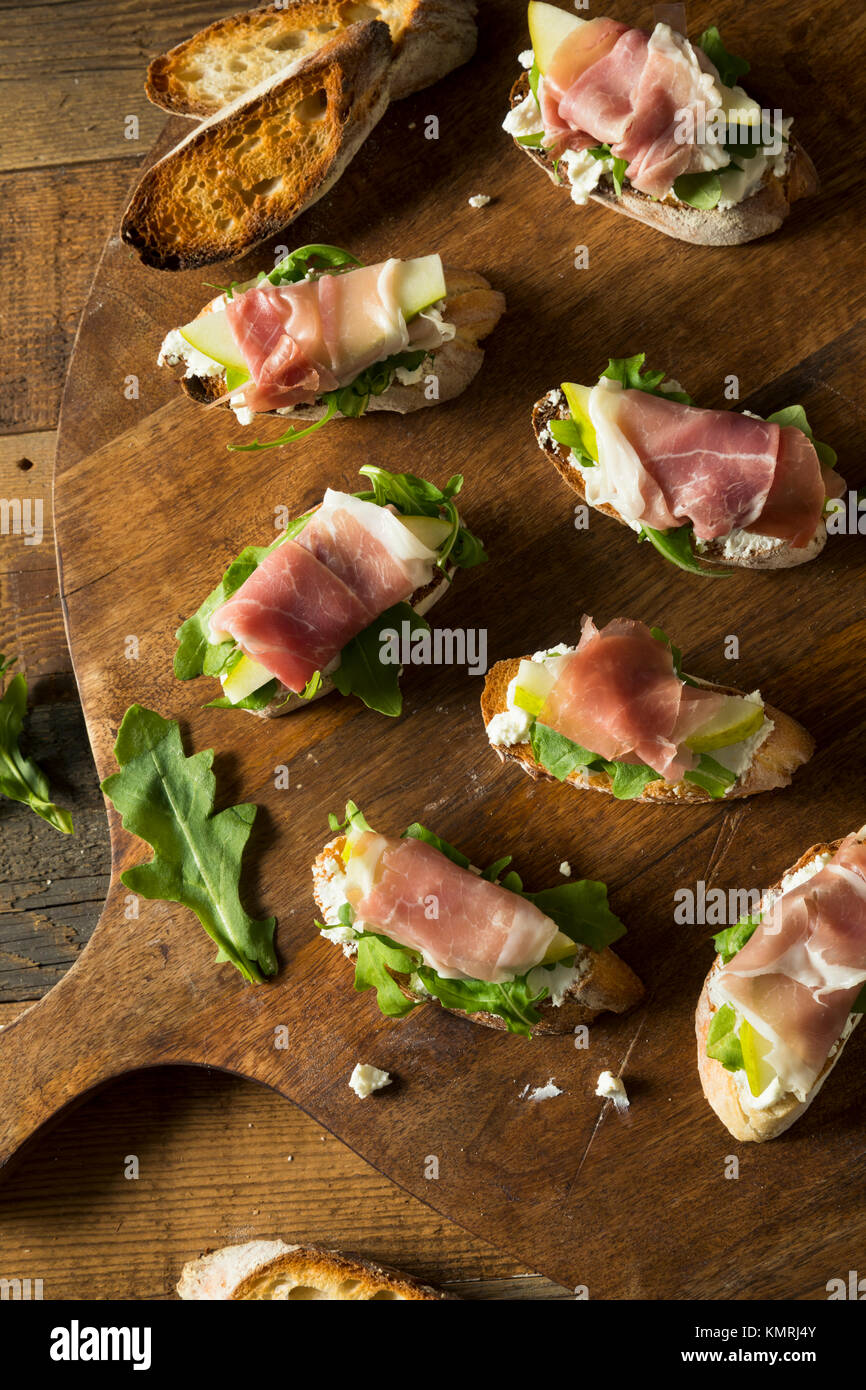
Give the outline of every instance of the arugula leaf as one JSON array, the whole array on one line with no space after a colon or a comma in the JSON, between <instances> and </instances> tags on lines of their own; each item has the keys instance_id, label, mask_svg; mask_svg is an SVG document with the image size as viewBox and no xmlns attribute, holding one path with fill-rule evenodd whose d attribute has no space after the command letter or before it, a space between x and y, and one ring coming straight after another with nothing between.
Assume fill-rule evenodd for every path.
<instances>
[{"instance_id":1,"label":"arugula leaf","mask_svg":"<svg viewBox=\"0 0 866 1390\"><path fill-rule=\"evenodd\" d=\"M683 202L697 209L708 210L715 208L720 200L722 188L718 174L710 171L693 173L680 175L675 181L673 187L675 195Z\"/></svg>"},{"instance_id":2,"label":"arugula leaf","mask_svg":"<svg viewBox=\"0 0 866 1390\"><path fill-rule=\"evenodd\" d=\"M461 868L468 869L470 865L470 859L452 845L416 821L403 832L403 838L411 838L423 841L431 845L436 849Z\"/></svg>"},{"instance_id":3,"label":"arugula leaf","mask_svg":"<svg viewBox=\"0 0 866 1390\"><path fill-rule=\"evenodd\" d=\"M737 775L707 754L703 752L700 756L698 766L695 770L684 772L684 780L699 786L708 792L714 799L720 799L724 797L728 788L734 785L737 780Z\"/></svg>"},{"instance_id":4,"label":"arugula leaf","mask_svg":"<svg viewBox=\"0 0 866 1390\"><path fill-rule=\"evenodd\" d=\"M537 720L532 723L530 731L530 741L534 759L557 779L562 782L576 769L589 766L598 759L598 755L581 746Z\"/></svg>"},{"instance_id":5,"label":"arugula leaf","mask_svg":"<svg viewBox=\"0 0 866 1390\"><path fill-rule=\"evenodd\" d=\"M358 472L369 478L373 488L372 493L356 494L364 500L372 500L381 506L392 505L403 515L424 515L438 518L443 510L452 524L451 534L439 549L439 565L443 567L447 562L461 568L469 568L486 561L488 557L480 540L460 523L454 499L462 490L464 479L463 474L454 474L442 489L430 482L415 475L391 473L373 464L363 464Z\"/></svg>"},{"instance_id":6,"label":"arugula leaf","mask_svg":"<svg viewBox=\"0 0 866 1390\"><path fill-rule=\"evenodd\" d=\"M319 419L307 426L300 428L296 425L292 425L280 436L275 440L262 442L257 439L247 444L231 443L226 446L229 451L242 452L252 452L281 447L286 444L305 438L327 425L337 413L337 405L332 392L326 397L322 397L327 403L325 414Z\"/></svg>"},{"instance_id":7,"label":"arugula leaf","mask_svg":"<svg viewBox=\"0 0 866 1390\"><path fill-rule=\"evenodd\" d=\"M206 703L204 708L223 709L242 709L250 711L260 711L266 708L276 697L280 690L280 681L274 678L237 702L233 702L226 696L218 697ZM290 697L290 692L281 703L284 704Z\"/></svg>"},{"instance_id":8,"label":"arugula leaf","mask_svg":"<svg viewBox=\"0 0 866 1390\"><path fill-rule=\"evenodd\" d=\"M782 428L791 426L800 429L812 443L821 463L830 468L835 468L838 457L836 451L830 446L816 440L808 421L805 410L802 405L795 404L778 411L767 417L767 423L776 423Z\"/></svg>"},{"instance_id":9,"label":"arugula leaf","mask_svg":"<svg viewBox=\"0 0 866 1390\"><path fill-rule=\"evenodd\" d=\"M102 789L122 815L123 826L155 849L152 860L124 871L120 879L134 893L146 898L177 902L191 909L218 947L216 962L231 962L249 982L259 983L278 968L273 943L275 918L253 920L240 904L239 887L242 857L256 813L255 805L243 804L214 813L215 779L212 771L213 749L185 757L178 724L136 704L125 711L113 752L121 770L102 781Z\"/></svg>"},{"instance_id":10,"label":"arugula leaf","mask_svg":"<svg viewBox=\"0 0 866 1390\"><path fill-rule=\"evenodd\" d=\"M713 938L715 948L723 963L727 964L746 944L760 924L762 919L760 914L754 917L749 916L715 934Z\"/></svg>"},{"instance_id":11,"label":"arugula leaf","mask_svg":"<svg viewBox=\"0 0 866 1390\"><path fill-rule=\"evenodd\" d=\"M404 948L386 937L366 931L357 935L357 954L353 989L360 992L375 988L378 1007L382 1013L389 1017L404 1017L416 1007L418 1001L406 998L392 973L407 975L417 970L422 961L420 953Z\"/></svg>"},{"instance_id":12,"label":"arugula leaf","mask_svg":"<svg viewBox=\"0 0 866 1390\"><path fill-rule=\"evenodd\" d=\"M698 40L698 45L715 66L724 85L730 87L737 85L740 78L748 74L751 64L746 60L738 58L728 52L723 43L717 26L712 26L703 32Z\"/></svg>"},{"instance_id":13,"label":"arugula leaf","mask_svg":"<svg viewBox=\"0 0 866 1390\"><path fill-rule=\"evenodd\" d=\"M178 628L175 635L179 645L174 658L174 672L177 679L186 680L202 675L218 676L225 668L229 660L238 651L234 640L214 644L210 637L209 620L212 613L235 593L258 566L278 545L300 533L313 512L308 512L289 523L288 527L268 546L249 546L229 565L220 582L204 601L196 613Z\"/></svg>"},{"instance_id":14,"label":"arugula leaf","mask_svg":"<svg viewBox=\"0 0 866 1390\"><path fill-rule=\"evenodd\" d=\"M645 525L641 526L641 538L650 542L666 560L689 573L699 574L704 577L729 577L732 571L713 569L699 562L692 548L693 528L691 522L680 527L662 531L656 530Z\"/></svg>"},{"instance_id":15,"label":"arugula leaf","mask_svg":"<svg viewBox=\"0 0 866 1390\"><path fill-rule=\"evenodd\" d=\"M362 262L344 249L327 244L308 244L292 252L280 261L266 277L275 286L290 283L296 283L305 278L319 275L327 270L335 270L346 267L360 267Z\"/></svg>"},{"instance_id":16,"label":"arugula leaf","mask_svg":"<svg viewBox=\"0 0 866 1390\"><path fill-rule=\"evenodd\" d=\"M523 146L537 148L543 146L544 132L541 131L521 136L515 137L517 143Z\"/></svg>"},{"instance_id":17,"label":"arugula leaf","mask_svg":"<svg viewBox=\"0 0 866 1390\"><path fill-rule=\"evenodd\" d=\"M73 823L70 813L57 807L50 799L49 783L44 773L33 760L22 753L19 742L27 707L28 686L24 675L20 672L12 677L0 701L0 793L10 799L28 805L42 819L65 834L73 834ZM4 675L18 658L8 659L0 653L0 676Z\"/></svg>"},{"instance_id":18,"label":"arugula leaf","mask_svg":"<svg viewBox=\"0 0 866 1390\"><path fill-rule=\"evenodd\" d=\"M621 196L622 192L623 181L628 164L627 160L614 156L609 144L602 144L587 149L586 153L597 160L613 160L611 175L616 196Z\"/></svg>"},{"instance_id":19,"label":"arugula leaf","mask_svg":"<svg viewBox=\"0 0 866 1390\"><path fill-rule=\"evenodd\" d=\"M609 363L602 376L620 382L624 389L638 389L670 401L690 405L694 403L690 395L683 391L672 391L664 389L666 374L662 371L643 370L645 361L645 354L637 354L627 358L609 359Z\"/></svg>"},{"instance_id":20,"label":"arugula leaf","mask_svg":"<svg viewBox=\"0 0 866 1390\"><path fill-rule=\"evenodd\" d=\"M329 813L328 819L330 829L335 832L340 831L347 831L351 828L356 828L363 831L370 831L371 827L354 801L349 800L346 804L343 822L339 821L335 813Z\"/></svg>"},{"instance_id":21,"label":"arugula leaf","mask_svg":"<svg viewBox=\"0 0 866 1390\"><path fill-rule=\"evenodd\" d=\"M525 898L553 920L559 929L574 941L600 952L626 934L626 927L609 907L607 886L603 882L590 880L576 880L534 893L522 893Z\"/></svg>"},{"instance_id":22,"label":"arugula leaf","mask_svg":"<svg viewBox=\"0 0 866 1390\"><path fill-rule=\"evenodd\" d=\"M713 1016L707 1036L706 1055L720 1062L728 1071L743 1070L745 1065L740 1041L735 1031L736 1025L736 1012L730 1004L724 1004Z\"/></svg>"},{"instance_id":23,"label":"arugula leaf","mask_svg":"<svg viewBox=\"0 0 866 1390\"><path fill-rule=\"evenodd\" d=\"M611 778L611 792L618 799L628 800L640 796L650 782L663 779L656 771L643 764L631 764L620 761L610 762L604 761L604 769Z\"/></svg>"},{"instance_id":24,"label":"arugula leaf","mask_svg":"<svg viewBox=\"0 0 866 1390\"><path fill-rule=\"evenodd\" d=\"M573 418L552 418L549 423L548 428L552 437L560 444L569 449L575 454L583 467L595 467L598 461L588 453L581 428Z\"/></svg>"},{"instance_id":25,"label":"arugula leaf","mask_svg":"<svg viewBox=\"0 0 866 1390\"><path fill-rule=\"evenodd\" d=\"M334 686L342 695L355 694L369 708L394 718L402 712L402 695L399 684L401 668L398 664L383 664L380 658L382 644L381 633L386 628L396 629L399 633L403 622L409 622L411 634L421 631L429 631L429 623L404 602L385 611L343 648L339 665L331 675Z\"/></svg>"},{"instance_id":26,"label":"arugula leaf","mask_svg":"<svg viewBox=\"0 0 866 1390\"><path fill-rule=\"evenodd\" d=\"M497 1015L505 1020L508 1031L530 1037L532 1026L540 1021L540 1015L534 1006L548 995L546 986L537 992L530 987L528 974L507 982L495 983L473 980L445 979L428 967L422 966L416 972L427 992L438 999L444 1007L470 1013L483 1011Z\"/></svg>"},{"instance_id":27,"label":"arugula leaf","mask_svg":"<svg viewBox=\"0 0 866 1390\"><path fill-rule=\"evenodd\" d=\"M538 103L538 85L540 80L541 74L536 61L534 60L528 74L528 81L531 92Z\"/></svg>"}]
</instances>

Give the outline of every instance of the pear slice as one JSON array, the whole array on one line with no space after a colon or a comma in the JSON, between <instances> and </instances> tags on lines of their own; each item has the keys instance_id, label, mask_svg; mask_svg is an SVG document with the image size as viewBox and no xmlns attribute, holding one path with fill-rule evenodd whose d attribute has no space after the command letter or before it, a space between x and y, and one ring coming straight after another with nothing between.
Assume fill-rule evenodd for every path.
<instances>
[{"instance_id":1,"label":"pear slice","mask_svg":"<svg viewBox=\"0 0 866 1390\"><path fill-rule=\"evenodd\" d=\"M444 543L451 531L451 524L447 519L420 515L400 515L399 519L412 533L420 542L431 550L436 550Z\"/></svg>"},{"instance_id":2,"label":"pear slice","mask_svg":"<svg viewBox=\"0 0 866 1390\"><path fill-rule=\"evenodd\" d=\"M542 75L547 72L558 48L571 32L586 22L574 14L539 0L530 0L528 7L528 20L530 36L536 64Z\"/></svg>"},{"instance_id":3,"label":"pear slice","mask_svg":"<svg viewBox=\"0 0 866 1390\"><path fill-rule=\"evenodd\" d=\"M687 747L696 753L709 752L742 742L758 732L764 721L764 706L741 696L726 696L722 705L715 716L689 736L685 741Z\"/></svg>"},{"instance_id":4,"label":"pear slice","mask_svg":"<svg viewBox=\"0 0 866 1390\"><path fill-rule=\"evenodd\" d=\"M196 350L227 368L247 372L247 365L233 335L225 308L203 314L180 329L181 336Z\"/></svg>"},{"instance_id":5,"label":"pear slice","mask_svg":"<svg viewBox=\"0 0 866 1390\"><path fill-rule=\"evenodd\" d=\"M592 459L598 462L598 444L596 431L591 419L589 409L589 399L592 389L576 383L564 382L561 386L566 398L573 423L577 426L583 447Z\"/></svg>"},{"instance_id":6,"label":"pear slice","mask_svg":"<svg viewBox=\"0 0 866 1390\"><path fill-rule=\"evenodd\" d=\"M544 956L539 964L544 965L555 963L576 954L578 948L575 942L563 932L557 931L549 945Z\"/></svg>"},{"instance_id":7,"label":"pear slice","mask_svg":"<svg viewBox=\"0 0 866 1390\"><path fill-rule=\"evenodd\" d=\"M401 262L397 276L397 291L398 301L407 322L446 296L447 290L441 257L437 254Z\"/></svg>"},{"instance_id":8,"label":"pear slice","mask_svg":"<svg viewBox=\"0 0 866 1390\"><path fill-rule=\"evenodd\" d=\"M746 1075L750 1090L753 1096L760 1096L776 1077L776 1073L767 1061L767 1057L772 1048L773 1044L754 1029L745 1018L740 1025L740 1039Z\"/></svg>"},{"instance_id":9,"label":"pear slice","mask_svg":"<svg viewBox=\"0 0 866 1390\"><path fill-rule=\"evenodd\" d=\"M225 696L230 700L235 705L274 678L272 673L246 655L242 655L239 660L221 682Z\"/></svg>"},{"instance_id":10,"label":"pear slice","mask_svg":"<svg viewBox=\"0 0 866 1390\"><path fill-rule=\"evenodd\" d=\"M540 713L555 682L555 674L543 663L524 659L520 661L514 691L514 704L535 717Z\"/></svg>"}]
</instances>

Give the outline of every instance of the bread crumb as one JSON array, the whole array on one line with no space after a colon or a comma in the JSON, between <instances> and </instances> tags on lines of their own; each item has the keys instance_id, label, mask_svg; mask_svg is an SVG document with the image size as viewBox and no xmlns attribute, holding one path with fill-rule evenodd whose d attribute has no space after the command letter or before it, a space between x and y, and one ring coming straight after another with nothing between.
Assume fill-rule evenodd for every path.
<instances>
[{"instance_id":1,"label":"bread crumb","mask_svg":"<svg viewBox=\"0 0 866 1390\"><path fill-rule=\"evenodd\" d=\"M482 194L477 194L471 196L468 200L470 206L474 208L481 208L488 205L492 200L490 195Z\"/></svg>"}]
</instances>

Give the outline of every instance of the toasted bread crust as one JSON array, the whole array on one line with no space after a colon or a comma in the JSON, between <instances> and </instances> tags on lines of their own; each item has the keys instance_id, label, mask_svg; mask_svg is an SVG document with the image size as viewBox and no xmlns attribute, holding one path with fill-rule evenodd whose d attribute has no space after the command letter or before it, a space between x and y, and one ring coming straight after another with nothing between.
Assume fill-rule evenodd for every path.
<instances>
[{"instance_id":1,"label":"toasted bread crust","mask_svg":"<svg viewBox=\"0 0 866 1390\"><path fill-rule=\"evenodd\" d=\"M321 198L335 182L387 108L391 45L389 27L379 21L353 24L308 57L208 119L144 174L124 215L120 234L148 266L171 270L187 269L237 257L285 229L299 214Z\"/></svg>"},{"instance_id":2,"label":"toasted bread crust","mask_svg":"<svg viewBox=\"0 0 866 1390\"><path fill-rule=\"evenodd\" d=\"M781 541L771 550L739 558L732 558L724 556L724 538L706 543L697 558L710 568L720 566L764 571L791 568L812 560L820 554L827 541L826 527L823 519L809 543L803 547L795 547L786 541ZM551 460L562 478L581 500L586 502L585 482L580 469L572 462L570 451L556 442L549 431L550 420L557 418L567 418L568 410L564 400L551 400L552 392L538 400L533 408L532 423L539 445ZM593 508L623 525L629 525L610 504L602 504Z\"/></svg>"},{"instance_id":3,"label":"toasted bread crust","mask_svg":"<svg viewBox=\"0 0 866 1390\"><path fill-rule=\"evenodd\" d=\"M449 400L461 394L473 380L483 362L484 352L479 344L496 326L506 307L504 295L492 288L484 277L472 271L445 267L446 293L443 318L456 326L456 336L431 354L433 364L432 373L437 379L438 395L432 398L427 395L425 378L410 386L395 382L381 395L371 397L366 412L386 411L404 414ZM205 404L215 402L226 394L225 376L180 378L181 389L192 399ZM286 420L311 423L323 417L326 407L318 403L308 406L299 405L288 411L263 412ZM230 409L228 401L223 401L223 408Z\"/></svg>"},{"instance_id":4,"label":"toasted bread crust","mask_svg":"<svg viewBox=\"0 0 866 1390\"><path fill-rule=\"evenodd\" d=\"M610 180L604 177L590 198L608 208L654 228L673 238L699 245L722 246L744 244L775 232L786 218L794 201L816 193L819 188L818 176L811 159L795 137L790 138L791 157L784 175L778 178L768 170L758 190L739 204L725 211L696 209L670 199L656 200L629 186L618 197ZM568 190L568 181L559 179L549 156L540 149L521 145L515 140L515 144L541 168L553 182ZM511 88L510 101L512 107L523 101L529 92L528 76L524 71Z\"/></svg>"},{"instance_id":5,"label":"toasted bread crust","mask_svg":"<svg viewBox=\"0 0 866 1390\"><path fill-rule=\"evenodd\" d=\"M278 1239L251 1241L210 1252L184 1265L177 1289L182 1300L232 1301L322 1299L337 1301L439 1301L454 1298L396 1269L358 1256L307 1244L293 1244Z\"/></svg>"},{"instance_id":6,"label":"toasted bread crust","mask_svg":"<svg viewBox=\"0 0 866 1390\"><path fill-rule=\"evenodd\" d=\"M578 956L582 950L589 962L588 968L568 989L561 1004L557 1006L548 997L537 1006L541 1021L533 1026L533 1032L542 1035L558 1035L572 1033L577 1026L590 1023L602 1012L623 1013L634 1007L644 997L644 986L632 970L609 947L598 953L578 947ZM324 885L336 867L342 869L341 854L346 838L341 835L327 844L319 854L313 866L314 898L324 920ZM499 1031L507 1031L507 1025L501 1017L484 1012L467 1013L459 1010L445 1009L457 1016ZM438 1003L410 990L407 980L397 981L404 996L420 1003Z\"/></svg>"},{"instance_id":7,"label":"toasted bread crust","mask_svg":"<svg viewBox=\"0 0 866 1390\"><path fill-rule=\"evenodd\" d=\"M286 0L281 8L269 5L217 20L150 63L144 89L150 101L172 114L208 118L261 81L277 75L284 68L317 52L329 39L361 18L379 18L388 24L394 48L389 77L390 100L398 100L433 83L470 59L476 48L475 4L470 0L322 0Z\"/></svg>"},{"instance_id":8,"label":"toasted bread crust","mask_svg":"<svg viewBox=\"0 0 866 1390\"><path fill-rule=\"evenodd\" d=\"M695 1014L698 1070L704 1095L712 1108L732 1135L742 1142L764 1142L783 1133L804 1113L815 1098L841 1056L847 1039L838 1045L834 1054L828 1058L820 1075L805 1101L800 1101L791 1093L765 1110L747 1110L742 1106L739 1089L732 1073L706 1052L708 1034L716 1009L709 999L709 985L712 978L723 966L721 957L717 955L704 983ZM780 890L784 878L802 869L819 855L835 853L843 842L839 840L813 845L803 853L795 864L768 891L773 892Z\"/></svg>"},{"instance_id":9,"label":"toasted bread crust","mask_svg":"<svg viewBox=\"0 0 866 1390\"><path fill-rule=\"evenodd\" d=\"M733 800L789 785L795 770L812 756L815 746L813 737L792 718L771 706L765 705L766 716L774 722L774 729L757 751L745 777L725 798L714 798L704 788L685 781L669 784L661 781L648 783L642 794L632 800L641 803L664 804L687 804L710 803L723 806ZM517 673L521 658L515 658L496 663L487 673L481 699L481 707L485 728L496 714L507 711L507 687ZM502 761L515 761L534 780L558 781L536 761L529 742L509 746L490 745ZM607 773L575 771L564 780L576 788L593 790L611 794L611 780ZM739 695L743 693L735 688L699 681L701 686L724 694Z\"/></svg>"}]
</instances>

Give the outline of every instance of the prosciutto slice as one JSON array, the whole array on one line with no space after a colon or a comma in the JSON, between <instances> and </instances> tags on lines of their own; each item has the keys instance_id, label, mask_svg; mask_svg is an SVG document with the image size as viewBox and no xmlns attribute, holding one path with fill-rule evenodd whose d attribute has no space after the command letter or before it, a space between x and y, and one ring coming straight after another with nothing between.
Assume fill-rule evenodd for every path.
<instances>
[{"instance_id":1,"label":"prosciutto slice","mask_svg":"<svg viewBox=\"0 0 866 1390\"><path fill-rule=\"evenodd\" d=\"M429 582L432 577L437 554L416 539L392 510L328 488L321 505L299 535L298 541L345 583L363 604L371 620Z\"/></svg>"},{"instance_id":2,"label":"prosciutto slice","mask_svg":"<svg viewBox=\"0 0 866 1390\"><path fill-rule=\"evenodd\" d=\"M853 834L846 839L827 865L776 900L748 942L710 982L711 1000L718 1006L728 1002L773 1046L767 1058L785 1086L803 1101L822 1072L831 1048L839 1040L853 1004L866 978L866 846Z\"/></svg>"},{"instance_id":3,"label":"prosciutto slice","mask_svg":"<svg viewBox=\"0 0 866 1390\"><path fill-rule=\"evenodd\" d=\"M577 150L608 143L613 156L626 160L628 179L634 187L653 197L666 197L679 175L721 167L729 161L722 145L699 145L696 139L702 121L723 103L718 72L702 50L693 48L684 35L662 22L650 34L603 18L587 22L568 35L557 50L538 92L547 148L559 154L566 146Z\"/></svg>"},{"instance_id":4,"label":"prosciutto slice","mask_svg":"<svg viewBox=\"0 0 866 1390\"><path fill-rule=\"evenodd\" d=\"M626 521L664 531L691 522L697 539L706 541L724 537L737 527L804 545L813 536L821 518L827 481L811 441L794 426L783 427L737 412L699 409L639 390L624 389L616 382L603 377L590 394L589 412L598 437L599 467L584 471L587 500L593 505L611 504ZM834 494L841 480L831 473Z\"/></svg>"},{"instance_id":5,"label":"prosciutto slice","mask_svg":"<svg viewBox=\"0 0 866 1390\"><path fill-rule=\"evenodd\" d=\"M214 611L210 619L210 631L215 640L234 639L244 654L266 668L289 689L299 693L314 674L327 668L350 639L370 623L370 614L358 596L308 549L290 538L273 550L229 600Z\"/></svg>"},{"instance_id":6,"label":"prosciutto slice","mask_svg":"<svg viewBox=\"0 0 866 1390\"><path fill-rule=\"evenodd\" d=\"M226 312L233 336L254 381L242 390L243 403L253 410L276 409L298 404L311 404L320 394L348 384L371 365L416 346L431 350L451 336L453 329L422 313L407 326L398 299L399 260L392 258L379 264L281 286L264 283L234 295L226 304Z\"/></svg>"},{"instance_id":7,"label":"prosciutto slice","mask_svg":"<svg viewBox=\"0 0 866 1390\"><path fill-rule=\"evenodd\" d=\"M599 630L589 617L583 619L581 638L576 651L551 663L557 678L538 717L540 722L604 759L646 764L669 782L675 782L697 765L697 757L683 744L685 739L714 716L726 697L712 691L685 685L676 674L670 647L655 639L643 623L623 619L615 620Z\"/></svg>"},{"instance_id":8,"label":"prosciutto slice","mask_svg":"<svg viewBox=\"0 0 866 1390\"><path fill-rule=\"evenodd\" d=\"M390 838L371 831L362 833L353 843L347 870L346 897L364 926L422 954L426 963L444 978L465 978L500 983L524 974L540 962L557 931L556 924L526 899L459 866L426 841Z\"/></svg>"}]
</instances>

